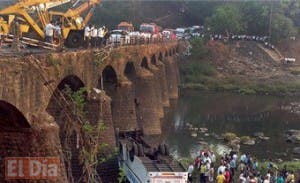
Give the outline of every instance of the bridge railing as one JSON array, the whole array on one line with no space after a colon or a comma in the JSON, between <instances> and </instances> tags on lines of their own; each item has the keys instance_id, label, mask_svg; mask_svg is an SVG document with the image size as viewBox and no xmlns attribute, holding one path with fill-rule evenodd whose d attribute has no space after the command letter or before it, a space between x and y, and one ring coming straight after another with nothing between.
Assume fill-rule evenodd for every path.
<instances>
[{"instance_id":1,"label":"bridge railing","mask_svg":"<svg viewBox=\"0 0 300 183\"><path fill-rule=\"evenodd\" d=\"M156 44L160 44L174 42L178 41L175 39L157 38L151 38L133 37L128 38L124 37L119 38L121 39L109 40L108 38L107 43L107 45L111 45L113 47L118 47L132 45L141 45Z\"/></svg>"}]
</instances>

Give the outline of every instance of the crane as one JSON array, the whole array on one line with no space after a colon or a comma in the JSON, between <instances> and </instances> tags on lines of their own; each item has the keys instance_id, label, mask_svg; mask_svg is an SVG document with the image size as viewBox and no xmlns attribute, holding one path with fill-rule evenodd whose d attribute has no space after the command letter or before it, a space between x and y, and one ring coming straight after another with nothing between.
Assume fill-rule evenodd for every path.
<instances>
[{"instance_id":1,"label":"crane","mask_svg":"<svg viewBox=\"0 0 300 183\"><path fill-rule=\"evenodd\" d=\"M11 24L17 16L21 20L20 29L22 33L32 34L32 32L35 32L38 38L43 40L45 37L44 30L44 26L52 20L59 21L62 25L62 36L65 42L68 47L79 47L83 40L83 28L87 25L93 14L96 5L100 4L101 0L77 0L74 4L73 0L18 0L18 2L1 10L0 11L0 34L9 34ZM68 3L73 3L71 8L69 8L66 12L56 11L50 11L52 8L61 6ZM82 17L85 12L85 17ZM29 31L32 29L33 31Z\"/></svg>"}]
</instances>

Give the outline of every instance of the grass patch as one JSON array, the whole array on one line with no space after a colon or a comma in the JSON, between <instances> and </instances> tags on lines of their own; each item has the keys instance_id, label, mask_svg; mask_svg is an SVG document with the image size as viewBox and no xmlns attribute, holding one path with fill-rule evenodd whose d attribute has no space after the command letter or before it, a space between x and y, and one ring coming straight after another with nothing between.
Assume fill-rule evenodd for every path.
<instances>
[{"instance_id":1,"label":"grass patch","mask_svg":"<svg viewBox=\"0 0 300 183\"><path fill-rule=\"evenodd\" d=\"M275 166L280 170L284 169L285 165L288 171L298 172L300 169L300 161L286 161L279 163L275 163ZM259 164L259 168L261 172L261 173L266 174L267 172L267 168L268 162L260 162Z\"/></svg>"}]
</instances>

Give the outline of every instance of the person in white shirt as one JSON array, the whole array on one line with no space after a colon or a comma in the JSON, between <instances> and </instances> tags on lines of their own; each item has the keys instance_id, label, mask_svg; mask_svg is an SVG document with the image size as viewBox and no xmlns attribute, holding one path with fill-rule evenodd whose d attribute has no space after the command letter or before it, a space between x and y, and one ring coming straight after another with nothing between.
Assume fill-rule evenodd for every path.
<instances>
[{"instance_id":1,"label":"person in white shirt","mask_svg":"<svg viewBox=\"0 0 300 183\"><path fill-rule=\"evenodd\" d=\"M45 40L46 42L53 43L53 38L54 32L56 29L57 28L53 25L53 21L52 21L46 25L45 30Z\"/></svg>"},{"instance_id":2,"label":"person in white shirt","mask_svg":"<svg viewBox=\"0 0 300 183\"><path fill-rule=\"evenodd\" d=\"M98 46L101 47L102 46L102 42L104 35L104 31L102 27L101 26L98 30L98 36L97 34L98 38L97 42L98 40Z\"/></svg>"},{"instance_id":3,"label":"person in white shirt","mask_svg":"<svg viewBox=\"0 0 300 183\"><path fill-rule=\"evenodd\" d=\"M53 36L55 41L53 42L57 41L57 43L61 46L63 43L63 39L61 29L61 24L58 22L56 22L54 34L54 36Z\"/></svg>"},{"instance_id":4,"label":"person in white shirt","mask_svg":"<svg viewBox=\"0 0 300 183\"><path fill-rule=\"evenodd\" d=\"M194 182L192 180L192 175L194 170L194 166L193 163L190 163L189 167L188 168L188 179L189 183L190 183Z\"/></svg>"},{"instance_id":5,"label":"person in white shirt","mask_svg":"<svg viewBox=\"0 0 300 183\"><path fill-rule=\"evenodd\" d=\"M220 173L224 174L226 168L223 164L219 166L217 170L217 173L220 174Z\"/></svg>"},{"instance_id":6,"label":"person in white shirt","mask_svg":"<svg viewBox=\"0 0 300 183\"><path fill-rule=\"evenodd\" d=\"M91 25L87 26L86 26L84 30L84 37L85 45L88 49L90 42L91 29Z\"/></svg>"},{"instance_id":7,"label":"person in white shirt","mask_svg":"<svg viewBox=\"0 0 300 183\"><path fill-rule=\"evenodd\" d=\"M91 30L91 44L93 48L94 46L94 49L97 45L97 39L98 29L97 28L93 26Z\"/></svg>"}]
</instances>

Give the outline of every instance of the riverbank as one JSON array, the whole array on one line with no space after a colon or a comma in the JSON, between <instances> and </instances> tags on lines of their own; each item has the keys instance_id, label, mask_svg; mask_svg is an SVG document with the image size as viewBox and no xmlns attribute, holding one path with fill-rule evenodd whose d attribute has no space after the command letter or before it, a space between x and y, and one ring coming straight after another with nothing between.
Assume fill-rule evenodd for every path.
<instances>
[{"instance_id":1,"label":"riverbank","mask_svg":"<svg viewBox=\"0 0 300 183\"><path fill-rule=\"evenodd\" d=\"M211 91L228 91L243 94L275 95L278 96L300 96L300 66L296 64L290 65L286 65L275 61L262 50L257 43L251 42L243 42L227 43L198 40L200 39L191 41L192 48L191 51L191 55L184 58L180 63L181 82L180 87L182 89L204 90Z\"/></svg>"},{"instance_id":2,"label":"riverbank","mask_svg":"<svg viewBox=\"0 0 300 183\"><path fill-rule=\"evenodd\" d=\"M285 161L287 162L276 163L272 162L272 170L270 170L274 173L277 172L276 175L278 175L284 170L287 172L294 172L295 176L295 180L300 180L300 171L299 173L300 165L300 161ZM268 167L270 166L270 162L262 162L258 161L257 164L257 170L255 171L259 172L259 175L267 175L268 171ZM190 163L194 163L196 161L194 159L190 158L186 158L184 159L180 159L180 162L187 170L190 164ZM194 168L193 175L192 174L194 183L195 182L199 182L200 181L200 177L199 170L195 169ZM218 155L216 157L217 160L215 165L214 170L215 174L214 177L215 179L217 175L217 171L219 163L217 162L221 162L221 157L222 156ZM239 182L240 171L237 171L234 176L234 182ZM236 169L239 170L239 168Z\"/></svg>"}]
</instances>

